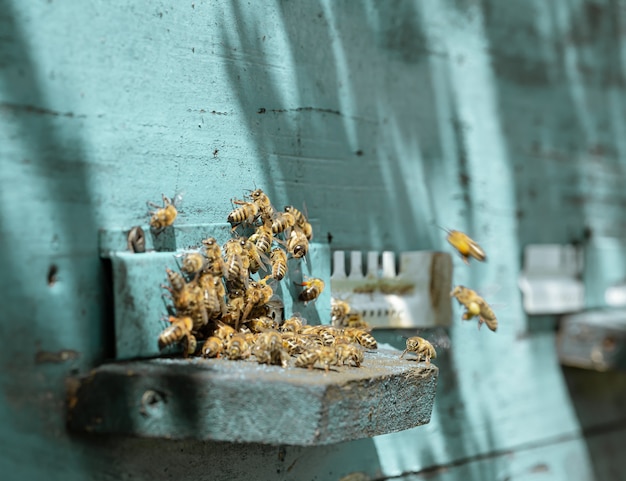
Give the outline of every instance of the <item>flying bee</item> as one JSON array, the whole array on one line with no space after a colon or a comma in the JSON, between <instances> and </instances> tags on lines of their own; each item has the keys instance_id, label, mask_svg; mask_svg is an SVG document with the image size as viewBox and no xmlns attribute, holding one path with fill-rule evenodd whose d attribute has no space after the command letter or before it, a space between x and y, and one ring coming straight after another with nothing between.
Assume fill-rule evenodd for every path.
<instances>
[{"instance_id":1,"label":"flying bee","mask_svg":"<svg viewBox=\"0 0 626 481\"><path fill-rule=\"evenodd\" d=\"M178 317L170 316L169 319L170 325L161 332L158 338L158 346L160 350L177 343L181 343L186 344L183 352L183 356L186 357L195 351L196 343L195 337L191 333L193 326L193 320L189 317Z\"/></svg>"},{"instance_id":2,"label":"flying bee","mask_svg":"<svg viewBox=\"0 0 626 481\"><path fill-rule=\"evenodd\" d=\"M207 358L220 357L224 347L224 344L221 338L214 336L210 336L212 337L207 338L203 345L201 349L202 356Z\"/></svg>"},{"instance_id":3,"label":"flying bee","mask_svg":"<svg viewBox=\"0 0 626 481\"><path fill-rule=\"evenodd\" d=\"M264 280L250 282L247 290L245 294L246 304L243 314L242 319L246 319L253 307L263 305L270 301L273 295L273 290L271 286L267 285L267 278L263 279Z\"/></svg>"},{"instance_id":4,"label":"flying bee","mask_svg":"<svg viewBox=\"0 0 626 481\"><path fill-rule=\"evenodd\" d=\"M360 367L364 360L364 353L362 349L357 346L353 344L342 344L337 345L336 349L337 355L337 362L346 365L351 365L356 367Z\"/></svg>"},{"instance_id":5,"label":"flying bee","mask_svg":"<svg viewBox=\"0 0 626 481\"><path fill-rule=\"evenodd\" d=\"M350 312L350 305L345 301L335 298L331 298L331 320L332 324L336 327L342 327L344 319L347 317Z\"/></svg>"},{"instance_id":6,"label":"flying bee","mask_svg":"<svg viewBox=\"0 0 626 481\"><path fill-rule=\"evenodd\" d=\"M193 276L201 272L205 266L206 260L202 254L198 252L189 252L184 254L182 264L181 271L189 276Z\"/></svg>"},{"instance_id":7,"label":"flying bee","mask_svg":"<svg viewBox=\"0 0 626 481\"><path fill-rule=\"evenodd\" d=\"M367 349L377 349L377 342L375 338L369 333L363 329L357 328L348 327L343 330L344 334L352 338L354 342L359 344Z\"/></svg>"},{"instance_id":8,"label":"flying bee","mask_svg":"<svg viewBox=\"0 0 626 481\"><path fill-rule=\"evenodd\" d=\"M226 220L234 227L235 225L243 223L252 224L259 214L259 209L258 205L253 202L247 202L239 200L233 200L233 203L237 205L242 205L230 212Z\"/></svg>"},{"instance_id":9,"label":"flying bee","mask_svg":"<svg viewBox=\"0 0 626 481\"><path fill-rule=\"evenodd\" d=\"M231 338L227 346L225 353L228 358L232 360L244 359L249 357L251 353L249 344L247 340L245 335L240 333L235 333Z\"/></svg>"},{"instance_id":10,"label":"flying bee","mask_svg":"<svg viewBox=\"0 0 626 481\"><path fill-rule=\"evenodd\" d=\"M269 252L273 241L273 234L271 224L271 220L269 221L266 220L262 225L258 226L254 234L251 238L254 242L258 251L265 254Z\"/></svg>"},{"instance_id":11,"label":"flying bee","mask_svg":"<svg viewBox=\"0 0 626 481\"><path fill-rule=\"evenodd\" d=\"M323 290L325 286L324 281L318 278L309 278L299 285L304 286L304 290L299 294L299 300L305 303L313 301L319 297Z\"/></svg>"},{"instance_id":12,"label":"flying bee","mask_svg":"<svg viewBox=\"0 0 626 481\"><path fill-rule=\"evenodd\" d=\"M261 218L264 222L272 218L274 211L269 198L261 189L256 189L255 191L251 192L250 197L255 205L256 205L260 214Z\"/></svg>"},{"instance_id":13,"label":"flying bee","mask_svg":"<svg viewBox=\"0 0 626 481\"><path fill-rule=\"evenodd\" d=\"M279 234L288 230L295 225L295 218L292 213L286 212L282 213L277 211L274 216L272 224L272 231L274 235Z\"/></svg>"},{"instance_id":14,"label":"flying bee","mask_svg":"<svg viewBox=\"0 0 626 481\"><path fill-rule=\"evenodd\" d=\"M176 201L182 197L179 195L175 196L173 200L162 194L163 205L162 206L148 201L148 206L157 209L148 213L151 215L150 222L150 227L156 230L161 230L173 225L178 213L177 209L175 205Z\"/></svg>"},{"instance_id":15,"label":"flying bee","mask_svg":"<svg viewBox=\"0 0 626 481\"><path fill-rule=\"evenodd\" d=\"M287 256L283 249L277 247L271 250L270 258L272 270L272 278L278 281L282 280L286 274L287 270Z\"/></svg>"},{"instance_id":16,"label":"flying bee","mask_svg":"<svg viewBox=\"0 0 626 481\"><path fill-rule=\"evenodd\" d=\"M436 352L432 344L428 341L418 336L407 338L406 343L406 348L403 352L400 357L401 359L408 352L416 354L418 361L424 360L428 364L430 363L430 359L436 358Z\"/></svg>"},{"instance_id":17,"label":"flying bee","mask_svg":"<svg viewBox=\"0 0 626 481\"><path fill-rule=\"evenodd\" d=\"M465 264L469 264L469 258L472 257L479 261L486 261L486 255L484 251L477 243L464 233L460 231L443 229L448 233L447 240L460 254Z\"/></svg>"},{"instance_id":18,"label":"flying bee","mask_svg":"<svg viewBox=\"0 0 626 481\"><path fill-rule=\"evenodd\" d=\"M498 322L494 312L486 301L473 290L459 285L454 288L450 295L456 298L459 304L463 305L466 309L462 316L462 320L469 320L474 317L477 316L479 320L479 329L484 322L489 329L495 332L498 326Z\"/></svg>"},{"instance_id":19,"label":"flying bee","mask_svg":"<svg viewBox=\"0 0 626 481\"><path fill-rule=\"evenodd\" d=\"M288 252L292 254L292 256L296 258L300 258L304 257L307 253L309 248L309 244L307 239L305 235L302 230L298 228L293 228L290 233L289 238L287 241L287 248Z\"/></svg>"}]
</instances>

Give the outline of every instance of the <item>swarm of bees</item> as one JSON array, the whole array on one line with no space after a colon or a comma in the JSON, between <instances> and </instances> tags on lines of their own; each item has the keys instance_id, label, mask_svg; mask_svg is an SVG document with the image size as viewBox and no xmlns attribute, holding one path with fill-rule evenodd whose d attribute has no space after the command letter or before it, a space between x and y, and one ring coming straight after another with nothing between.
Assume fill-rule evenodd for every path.
<instances>
[{"instance_id":1,"label":"swarm of bees","mask_svg":"<svg viewBox=\"0 0 626 481\"><path fill-rule=\"evenodd\" d=\"M288 367L290 358L294 357L293 366L312 369L316 364L328 372L331 366L345 365L359 367L363 361L365 349L377 349L377 342L364 326L351 321L341 327L326 325L309 326L304 318L294 316L279 325L274 314L276 302L282 304L274 292L274 285L286 277L288 271L287 258L301 259L307 254L313 234L312 228L304 214L293 206L286 206L283 213L276 211L267 196L260 188L251 192L246 200L233 200L237 207L228 214L227 220L231 224L233 236L222 247L213 236L202 240L202 248L183 254L179 272L166 268L167 284L161 286L169 292L165 295L171 300L168 326L159 334L158 343L160 349L176 345L180 346L184 357L199 355L206 358L223 358L234 360L253 358L259 363ZM317 300L325 287L323 279L305 277L298 300L305 304ZM152 213L151 226L156 229L171 225L176 216L174 204L165 197L163 208ZM169 213L167 222L163 221L167 208Z\"/></svg>"}]
</instances>

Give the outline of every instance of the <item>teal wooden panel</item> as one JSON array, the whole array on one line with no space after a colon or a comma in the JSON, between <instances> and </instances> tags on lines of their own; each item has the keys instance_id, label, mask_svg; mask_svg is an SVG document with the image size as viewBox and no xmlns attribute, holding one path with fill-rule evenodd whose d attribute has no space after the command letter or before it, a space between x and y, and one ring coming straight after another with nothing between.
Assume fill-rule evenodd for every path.
<instances>
[{"instance_id":1,"label":"teal wooden panel","mask_svg":"<svg viewBox=\"0 0 626 481\"><path fill-rule=\"evenodd\" d=\"M226 1L177 3L164 0L146 6L124 2L50 3L0 0L0 255L0 290L4 297L0 336L10 340L0 352L0 469L11 478L89 479L286 479L337 478L356 470L382 477L438 466L453 466L457 460L505 449L516 452L529 442L545 442L580 432L581 413L572 402L555 357L552 335L527 336L516 284L521 246L531 242L567 242L591 235L623 236L626 226L622 217L624 167L623 14L618 5L607 1L501 2L444 1L440 2L274 2L262 5ZM496 335L455 319L450 335L452 350L440 358L440 386L431 424L403 434L322 448L281 450L252 446L69 436L64 427L64 379L73 372L83 373L113 354L110 294L103 286L105 274L98 256L98 229L117 229L146 222L145 201L184 191L185 205L180 221L190 224L223 222L230 208L229 199L254 186L265 189L277 204L305 205L335 249L441 250L447 248L437 224L469 231L491 256L488 265L455 265L455 281L488 290L502 326ZM575 442L569 451L585 474L602 459L599 451ZM563 469L540 474L545 479L563 479ZM614 422L624 415L619 406L609 411ZM498 474L494 466L476 469ZM612 401L600 398L598 410Z\"/></svg>"}]
</instances>

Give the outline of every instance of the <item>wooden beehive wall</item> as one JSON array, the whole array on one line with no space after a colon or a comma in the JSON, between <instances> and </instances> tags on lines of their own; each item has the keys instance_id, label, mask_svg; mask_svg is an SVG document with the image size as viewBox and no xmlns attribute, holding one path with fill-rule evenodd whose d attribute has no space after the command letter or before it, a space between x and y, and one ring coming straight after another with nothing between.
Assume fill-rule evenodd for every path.
<instances>
[{"instance_id":1,"label":"wooden beehive wall","mask_svg":"<svg viewBox=\"0 0 626 481\"><path fill-rule=\"evenodd\" d=\"M625 201L624 10L618 2L590 0L541 2L484 0L331 2L156 1L26 2L0 0L0 290L3 299L0 320L0 478L19 479L337 479L351 472L416 479L618 479L624 470L623 460L603 454L623 445L625 380L621 375L562 371L556 359L553 332L529 333L516 285L522 247L529 242L573 242L591 236L623 236L626 228L621 212ZM232 198L255 186L265 189L277 204L305 205L335 249L446 249L439 225L470 231L491 256L488 264L468 268L457 262L455 281L495 290L501 327L496 335L456 319L451 332L452 349L439 355L440 382L431 424L393 435L322 448L289 448L68 435L64 423L64 379L71 373L83 373L111 355L111 304L98 251L97 231L145 223L145 202L182 191L186 200L180 223L223 222Z\"/></svg>"}]
</instances>

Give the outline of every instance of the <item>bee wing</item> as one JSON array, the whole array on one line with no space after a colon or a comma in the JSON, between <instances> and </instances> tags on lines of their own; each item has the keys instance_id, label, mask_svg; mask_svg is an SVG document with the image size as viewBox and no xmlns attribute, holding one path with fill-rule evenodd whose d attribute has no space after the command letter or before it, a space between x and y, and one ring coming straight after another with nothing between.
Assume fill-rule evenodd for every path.
<instances>
[{"instance_id":1,"label":"bee wing","mask_svg":"<svg viewBox=\"0 0 626 481\"><path fill-rule=\"evenodd\" d=\"M184 191L177 191L171 199L171 203L176 209L180 211L183 204L183 200L185 193Z\"/></svg>"}]
</instances>

